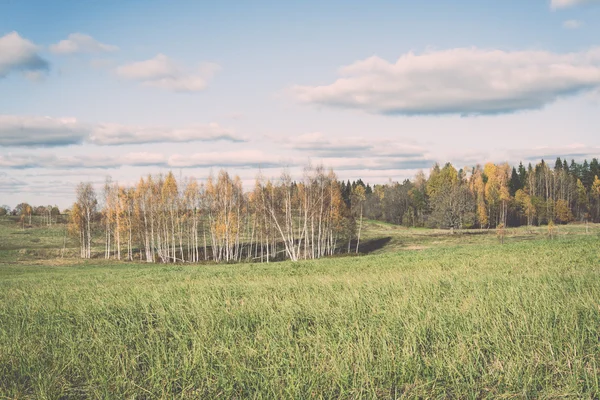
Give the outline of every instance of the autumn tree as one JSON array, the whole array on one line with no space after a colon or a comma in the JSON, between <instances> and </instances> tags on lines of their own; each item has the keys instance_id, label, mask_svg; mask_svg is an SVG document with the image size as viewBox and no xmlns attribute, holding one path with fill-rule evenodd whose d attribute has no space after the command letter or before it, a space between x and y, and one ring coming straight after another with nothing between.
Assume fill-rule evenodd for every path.
<instances>
[{"instance_id":1,"label":"autumn tree","mask_svg":"<svg viewBox=\"0 0 600 400\"><path fill-rule=\"evenodd\" d=\"M356 248L356 253L358 253L360 241L361 232L362 228L363 210L366 199L366 191L364 186L357 185L352 191L351 198L351 202L354 213L358 217L359 222L358 229Z\"/></svg>"},{"instance_id":2,"label":"autumn tree","mask_svg":"<svg viewBox=\"0 0 600 400\"><path fill-rule=\"evenodd\" d=\"M578 219L581 220L587 219L587 215L589 206L589 199L588 195L587 190L582 181L578 178L576 185L576 214ZM565 207L568 209L568 202ZM571 210L569 209L569 213Z\"/></svg>"},{"instance_id":3,"label":"autumn tree","mask_svg":"<svg viewBox=\"0 0 600 400\"><path fill-rule=\"evenodd\" d=\"M596 177L595 175L591 190L591 197L596 206L596 218L600 218L600 180L597 175Z\"/></svg>"},{"instance_id":4,"label":"autumn tree","mask_svg":"<svg viewBox=\"0 0 600 400\"><path fill-rule=\"evenodd\" d=\"M573 221L573 215L566 200L556 200L555 211L556 220L560 223L567 223Z\"/></svg>"},{"instance_id":5,"label":"autumn tree","mask_svg":"<svg viewBox=\"0 0 600 400\"><path fill-rule=\"evenodd\" d=\"M22 225L22 226L24 230L25 224L26 220L30 226L32 222L32 215L34 211L33 207L27 203L21 203L14 207L13 214L14 215L20 216L19 221Z\"/></svg>"},{"instance_id":6,"label":"autumn tree","mask_svg":"<svg viewBox=\"0 0 600 400\"><path fill-rule=\"evenodd\" d=\"M515 195L515 199L520 208L521 212L526 216L527 226L531 226L533 221L534 216L536 211L531 199L530 195L520 188Z\"/></svg>"},{"instance_id":7,"label":"autumn tree","mask_svg":"<svg viewBox=\"0 0 600 400\"><path fill-rule=\"evenodd\" d=\"M91 183L80 183L76 189L76 201L71 210L70 231L78 236L80 244L80 253L82 258L91 258L91 251L93 234L92 233L93 224L92 224L97 208L98 203L94 189Z\"/></svg>"}]
</instances>

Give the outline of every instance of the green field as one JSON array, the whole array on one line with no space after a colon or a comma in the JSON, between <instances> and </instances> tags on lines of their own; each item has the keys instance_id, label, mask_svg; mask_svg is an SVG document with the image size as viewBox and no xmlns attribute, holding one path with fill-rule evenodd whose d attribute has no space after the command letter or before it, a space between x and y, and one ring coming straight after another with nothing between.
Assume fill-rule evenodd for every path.
<instances>
[{"instance_id":1,"label":"green field","mask_svg":"<svg viewBox=\"0 0 600 400\"><path fill-rule=\"evenodd\" d=\"M403 228L369 221L365 235L369 255L293 263L206 265L153 265L109 262L97 259L84 262L69 257L76 252L71 241L65 242L62 227L19 229L10 218L0 221L0 398L18 399L121 398L143 399L262 398L600 398L600 226L560 226L558 238L548 239L546 227L508 230L504 246L500 244L494 231L453 234L443 231Z\"/></svg>"}]
</instances>

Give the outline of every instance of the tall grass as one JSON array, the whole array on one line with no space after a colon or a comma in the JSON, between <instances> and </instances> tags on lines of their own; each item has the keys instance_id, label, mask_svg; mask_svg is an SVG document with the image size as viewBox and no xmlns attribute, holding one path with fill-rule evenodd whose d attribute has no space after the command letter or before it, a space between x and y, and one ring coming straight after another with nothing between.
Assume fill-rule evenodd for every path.
<instances>
[{"instance_id":1,"label":"tall grass","mask_svg":"<svg viewBox=\"0 0 600 400\"><path fill-rule=\"evenodd\" d=\"M77 266L0 265L0 397L15 398L353 398L448 397L457 398L548 397L599 398L600 392L600 266L598 237L572 236L553 241L537 240L504 244L456 246L352 258L331 259L295 263L187 266L110 264L97 261Z\"/></svg>"}]
</instances>

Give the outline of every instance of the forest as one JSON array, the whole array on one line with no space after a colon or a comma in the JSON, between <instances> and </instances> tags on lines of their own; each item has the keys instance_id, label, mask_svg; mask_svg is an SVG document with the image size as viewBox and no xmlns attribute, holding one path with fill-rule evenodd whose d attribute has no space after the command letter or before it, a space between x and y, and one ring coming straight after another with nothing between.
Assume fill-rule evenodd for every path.
<instances>
[{"instance_id":1,"label":"forest","mask_svg":"<svg viewBox=\"0 0 600 400\"><path fill-rule=\"evenodd\" d=\"M366 184L361 180L340 182L333 170L307 165L301 179L295 179L285 170L278 179L267 179L259 174L251 191L244 191L240 178L223 171L201 182L195 178L176 179L172 172L162 175L142 177L134 187L126 187L108 177L101 192L97 193L92 184L83 182L76 187L76 203L61 215L55 206L31 206L24 202L12 210L24 228L34 214L42 216L46 223L67 222L69 233L79 241L81 258L92 258L95 241L102 244L104 258L153 262L227 262L313 259L343 253L359 253L363 218L411 227L458 229L487 229L575 222L600 222L600 170L597 158L579 163L558 158L552 167L543 160L534 165L512 167L505 163L457 169L451 164L434 165L427 175L421 171L411 180L374 185ZM10 212L9 207L1 207L0 214Z\"/></svg>"},{"instance_id":2,"label":"forest","mask_svg":"<svg viewBox=\"0 0 600 400\"><path fill-rule=\"evenodd\" d=\"M358 186L364 186L366 194L364 212L366 218L412 227L449 228L495 228L499 226L512 227L553 223L563 224L575 221L600 222L600 170L598 159L594 158L590 163L586 160L582 163L557 159L552 167L543 160L533 166L530 162L526 168L521 162L517 167L511 167L506 163L497 165L492 163L457 170L454 166L448 163L442 167L434 165L427 178L422 171L412 180L406 180L402 183L392 182L385 185L365 185L361 180L341 185L345 204L351 204L353 190Z\"/></svg>"}]
</instances>

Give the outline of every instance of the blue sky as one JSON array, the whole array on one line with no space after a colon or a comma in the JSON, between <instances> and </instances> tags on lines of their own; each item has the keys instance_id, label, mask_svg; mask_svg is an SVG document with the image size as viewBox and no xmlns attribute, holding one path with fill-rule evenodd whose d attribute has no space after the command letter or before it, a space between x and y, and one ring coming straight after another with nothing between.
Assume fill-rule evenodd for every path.
<instances>
[{"instance_id":1,"label":"blue sky","mask_svg":"<svg viewBox=\"0 0 600 400\"><path fill-rule=\"evenodd\" d=\"M73 200L73 185L85 179L101 185L106 175L129 185L143 174L171 171L204 179L212 169L226 168L250 185L260 167L266 176L277 176L284 165L297 173L307 161L333 167L340 177L377 183L407 178L437 162L451 161L460 167L488 161L513 163L543 157L591 158L600 156L600 0L458 1L405 1L201 2L64 0L55 2L0 0L0 203L13 206L20 202L67 205Z\"/></svg>"}]
</instances>

